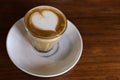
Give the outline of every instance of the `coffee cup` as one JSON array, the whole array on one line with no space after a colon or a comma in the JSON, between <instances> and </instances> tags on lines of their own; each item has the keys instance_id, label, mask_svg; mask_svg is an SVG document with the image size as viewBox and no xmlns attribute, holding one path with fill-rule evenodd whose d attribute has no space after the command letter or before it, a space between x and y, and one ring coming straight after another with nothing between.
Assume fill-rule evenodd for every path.
<instances>
[{"instance_id":1,"label":"coffee cup","mask_svg":"<svg viewBox=\"0 0 120 80\"><path fill-rule=\"evenodd\" d=\"M26 13L24 18L25 28L27 32L31 43L34 48L39 51L46 52L50 51L54 46L54 45L58 43L62 35L65 31L67 27L67 21L65 15L58 9L54 7L50 6L38 6L36 7L35 7L30 10Z\"/></svg>"}]
</instances>

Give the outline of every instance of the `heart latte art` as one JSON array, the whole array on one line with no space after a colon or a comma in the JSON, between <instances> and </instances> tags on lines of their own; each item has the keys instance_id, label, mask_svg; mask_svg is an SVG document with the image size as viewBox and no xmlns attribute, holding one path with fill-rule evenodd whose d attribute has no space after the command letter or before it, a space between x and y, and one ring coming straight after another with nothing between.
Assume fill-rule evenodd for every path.
<instances>
[{"instance_id":1,"label":"heart latte art","mask_svg":"<svg viewBox=\"0 0 120 80\"><path fill-rule=\"evenodd\" d=\"M55 31L56 27L58 23L58 19L57 15L50 11L42 11L41 13L37 12L33 13L31 16L31 22L36 28L44 30L51 30Z\"/></svg>"},{"instance_id":2,"label":"heart latte art","mask_svg":"<svg viewBox=\"0 0 120 80\"><path fill-rule=\"evenodd\" d=\"M55 8L51 7L36 7L29 11L28 12L25 16L25 24L27 28L31 33L33 35L37 37L48 38L54 37L58 35L60 35L65 31L66 27L66 19L63 13L59 10Z\"/></svg>"}]
</instances>

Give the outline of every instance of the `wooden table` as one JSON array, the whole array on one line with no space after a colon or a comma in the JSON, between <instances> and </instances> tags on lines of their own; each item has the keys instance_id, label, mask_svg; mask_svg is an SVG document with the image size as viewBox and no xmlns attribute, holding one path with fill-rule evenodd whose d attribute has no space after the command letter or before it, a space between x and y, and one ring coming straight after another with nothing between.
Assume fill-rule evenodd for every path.
<instances>
[{"instance_id":1,"label":"wooden table","mask_svg":"<svg viewBox=\"0 0 120 80\"><path fill-rule=\"evenodd\" d=\"M119 80L120 78L120 0L0 0L0 80ZM15 66L11 61L7 54L6 47L6 37L8 32L11 27L18 19L22 18L27 11L32 8L41 5L50 5L58 8L65 13L65 14L70 21L71 21L76 25L82 36L84 44L84 47L83 52L81 58L77 64L73 69L66 73L60 76L52 78L40 78L29 75L23 72L16 67Z\"/></svg>"}]
</instances>

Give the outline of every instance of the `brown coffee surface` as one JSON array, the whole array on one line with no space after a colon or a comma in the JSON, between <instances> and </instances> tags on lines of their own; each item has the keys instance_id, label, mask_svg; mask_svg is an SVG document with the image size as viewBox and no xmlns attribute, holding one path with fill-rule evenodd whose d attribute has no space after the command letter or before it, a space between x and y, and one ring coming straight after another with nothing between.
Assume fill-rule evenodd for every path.
<instances>
[{"instance_id":1,"label":"brown coffee surface","mask_svg":"<svg viewBox=\"0 0 120 80\"><path fill-rule=\"evenodd\" d=\"M30 33L34 36L42 38L50 38L55 37L60 35L65 31L67 22L66 23L66 19L63 13L57 9L52 7L41 7L43 8L39 7L35 7L37 8L34 8L29 11L28 12L25 16L25 17L24 21L25 19L25 24L28 30L29 32L30 30ZM58 18L58 22L55 28L55 31L51 30L44 30L36 28L31 22L31 19L30 19L33 13L37 12L42 13L44 11L50 11L56 14Z\"/></svg>"}]
</instances>

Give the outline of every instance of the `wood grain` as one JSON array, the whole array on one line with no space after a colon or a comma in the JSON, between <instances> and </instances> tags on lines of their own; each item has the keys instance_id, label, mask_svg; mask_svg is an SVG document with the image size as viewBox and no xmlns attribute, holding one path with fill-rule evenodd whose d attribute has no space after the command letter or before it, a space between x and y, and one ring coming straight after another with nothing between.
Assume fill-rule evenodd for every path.
<instances>
[{"instance_id":1,"label":"wood grain","mask_svg":"<svg viewBox=\"0 0 120 80\"><path fill-rule=\"evenodd\" d=\"M0 51L0 80L119 80L120 78L120 0L0 0ZM82 36L84 44L84 47L81 59L80 60L74 68L65 74L62 75L57 77L51 78L40 78L29 75L21 71L12 63L7 54L6 47L6 40L7 34L12 25L19 19L23 17L28 10L34 7L41 5L50 5L55 7L63 11L69 20L73 22L76 26L80 32Z\"/></svg>"}]
</instances>

